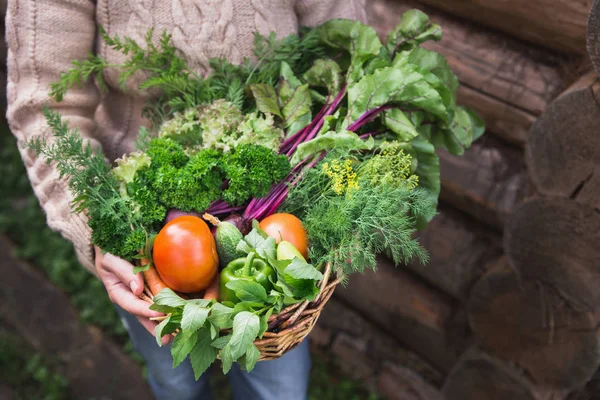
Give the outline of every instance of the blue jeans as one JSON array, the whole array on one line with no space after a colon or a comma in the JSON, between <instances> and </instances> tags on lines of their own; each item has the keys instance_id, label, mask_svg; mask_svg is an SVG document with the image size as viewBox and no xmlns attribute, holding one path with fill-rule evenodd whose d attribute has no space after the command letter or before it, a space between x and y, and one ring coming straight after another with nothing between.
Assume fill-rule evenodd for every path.
<instances>
[{"instance_id":1,"label":"blue jeans","mask_svg":"<svg viewBox=\"0 0 600 400\"><path fill-rule=\"evenodd\" d=\"M236 362L227 375L235 400L272 400L284 398L288 400L306 400L309 375L311 364L308 342L306 338L298 347L290 351L277 360L258 362L255 367L250 373L242 371ZM207 373L203 374L197 382L188 359L173 370L172 365L172 357L170 353L170 346L159 347L154 337L148 333L135 317L121 309L116 307L137 352L143 357L147 364L149 384L157 400L202 400L211 398L210 388Z\"/></svg>"}]
</instances>

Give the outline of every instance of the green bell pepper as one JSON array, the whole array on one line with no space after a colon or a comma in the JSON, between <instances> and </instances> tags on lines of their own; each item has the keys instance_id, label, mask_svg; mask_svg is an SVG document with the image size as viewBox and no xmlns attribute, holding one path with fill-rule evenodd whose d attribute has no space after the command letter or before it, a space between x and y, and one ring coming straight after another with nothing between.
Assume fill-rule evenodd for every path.
<instances>
[{"instance_id":1,"label":"green bell pepper","mask_svg":"<svg viewBox=\"0 0 600 400\"><path fill-rule=\"evenodd\" d=\"M226 287L227 283L236 280L244 280L258 283L263 286L268 294L273 287L269 277L274 277L275 271L267 263L260 259L255 259L255 252L250 252L247 257L239 258L232 261L222 270L220 277L220 296L222 301L230 301L234 303L240 302L240 299L236 296L234 291Z\"/></svg>"}]
</instances>

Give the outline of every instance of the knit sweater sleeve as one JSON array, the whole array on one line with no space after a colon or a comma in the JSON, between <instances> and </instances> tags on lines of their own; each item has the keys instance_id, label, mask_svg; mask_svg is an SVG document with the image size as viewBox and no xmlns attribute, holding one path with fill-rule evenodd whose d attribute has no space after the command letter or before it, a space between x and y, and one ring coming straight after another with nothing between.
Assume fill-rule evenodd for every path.
<instances>
[{"instance_id":1,"label":"knit sweater sleeve","mask_svg":"<svg viewBox=\"0 0 600 400\"><path fill-rule=\"evenodd\" d=\"M57 110L64 118L96 147L99 143L92 139L96 127L93 117L99 101L99 94L94 84L89 83L69 91L62 102L57 103L48 96L50 83L56 81L62 72L70 68L72 60L85 58L93 51L96 31L94 0L9 0L6 19L6 34L8 45L8 56L7 117L11 130L18 140L20 152L35 194L46 214L48 225L73 243L80 262L91 272L95 273L91 235L85 215L73 213L71 209L72 196L64 179L60 179L56 168L31 151L23 149L23 142L39 136L49 137L50 133L42 112L44 105Z\"/></svg>"},{"instance_id":2,"label":"knit sweater sleeve","mask_svg":"<svg viewBox=\"0 0 600 400\"><path fill-rule=\"evenodd\" d=\"M366 24L367 20L365 0L297 0L295 7L296 13L298 16L300 26L316 26L330 19L339 18L351 19L360 21Z\"/></svg>"}]
</instances>

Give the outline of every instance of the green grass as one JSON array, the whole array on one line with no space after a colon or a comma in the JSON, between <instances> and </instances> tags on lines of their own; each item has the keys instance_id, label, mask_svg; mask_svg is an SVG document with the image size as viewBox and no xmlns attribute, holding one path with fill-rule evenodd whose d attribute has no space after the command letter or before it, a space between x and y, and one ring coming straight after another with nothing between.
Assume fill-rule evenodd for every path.
<instances>
[{"instance_id":1,"label":"green grass","mask_svg":"<svg viewBox=\"0 0 600 400\"><path fill-rule=\"evenodd\" d=\"M13 399L18 400L27 400L31 399L44 400L66 400L71 398L68 387L68 380L57 371L57 363L53 360L42 357L26 344L24 340L3 325L0 319L0 375L2 383L7 384L13 391Z\"/></svg>"},{"instance_id":2,"label":"green grass","mask_svg":"<svg viewBox=\"0 0 600 400\"><path fill-rule=\"evenodd\" d=\"M84 322L96 325L123 345L125 350L141 364L141 359L133 350L127 334L100 281L85 270L79 263L75 255L71 244L47 227L45 215L33 193L17 148L16 141L5 126L0 126L0 191L0 232L11 238L16 244L17 257L30 262L44 271L50 281L65 291ZM367 399L372 400L378 398L363 389L361 384L347 378L332 361L319 354L313 356L313 365L309 391L310 399L328 400L341 399ZM54 381L51 373L46 370L40 358L24 358L26 364L19 364L15 360L15 365L29 365L28 369L20 368L10 372L15 379L22 379L27 383L36 376L48 385L50 391L62 387L59 381ZM226 400L232 398L226 380L219 371L215 370L211 379L215 398ZM12 352L3 359L7 365L0 365L0 376L4 377L4 368L11 366L11 359L16 358ZM27 372L21 377L17 377L19 370L30 371L34 376ZM2 342L0 342L0 357L2 357ZM34 396L29 398L46 399ZM62 397L45 397L51 399Z\"/></svg>"}]
</instances>

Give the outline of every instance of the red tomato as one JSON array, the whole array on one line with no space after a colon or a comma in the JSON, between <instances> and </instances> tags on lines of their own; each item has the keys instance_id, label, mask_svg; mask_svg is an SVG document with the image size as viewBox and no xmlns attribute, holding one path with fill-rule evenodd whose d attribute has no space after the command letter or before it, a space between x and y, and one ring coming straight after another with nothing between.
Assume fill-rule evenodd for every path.
<instances>
[{"instance_id":1,"label":"red tomato","mask_svg":"<svg viewBox=\"0 0 600 400\"><path fill-rule=\"evenodd\" d=\"M295 215L284 213L278 213L268 216L259 223L259 227L270 236L276 239L277 244L282 240L292 243L305 259L308 257L308 240L306 232L300 220Z\"/></svg>"},{"instance_id":2,"label":"red tomato","mask_svg":"<svg viewBox=\"0 0 600 400\"><path fill-rule=\"evenodd\" d=\"M184 293L195 293L207 288L215 276L218 270L218 258L215 241L206 223L200 218L193 216L180 216L167 223L158 234L154 242L153 255L154 264L162 280L172 289Z\"/></svg>"}]
</instances>

